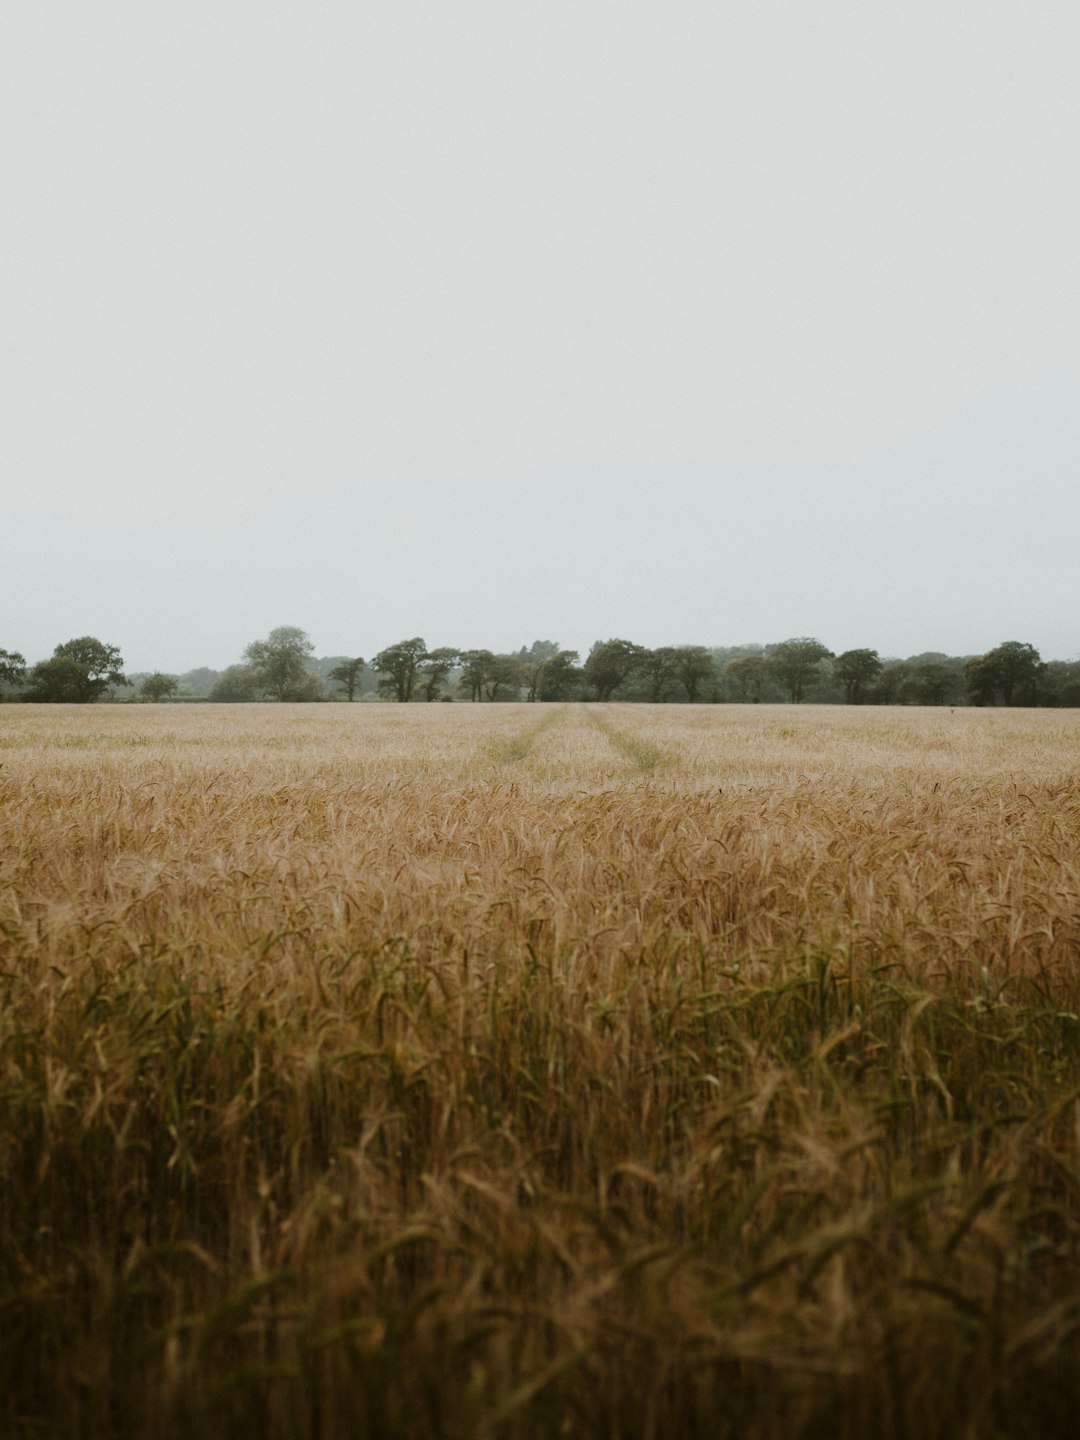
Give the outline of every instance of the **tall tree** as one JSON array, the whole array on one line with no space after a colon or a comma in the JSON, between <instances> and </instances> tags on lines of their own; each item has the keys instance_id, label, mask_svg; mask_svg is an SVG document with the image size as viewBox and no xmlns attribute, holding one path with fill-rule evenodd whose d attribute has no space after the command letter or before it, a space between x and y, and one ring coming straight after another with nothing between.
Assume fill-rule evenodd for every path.
<instances>
[{"instance_id":1,"label":"tall tree","mask_svg":"<svg viewBox=\"0 0 1080 1440\"><path fill-rule=\"evenodd\" d=\"M716 675L716 660L708 648L698 645L685 645L675 647L673 654L673 666L675 675L686 691L688 703L697 703L700 696L700 686Z\"/></svg>"},{"instance_id":2,"label":"tall tree","mask_svg":"<svg viewBox=\"0 0 1080 1440\"><path fill-rule=\"evenodd\" d=\"M407 703L412 700L420 664L427 654L426 642L421 638L416 637L396 643L379 652L372 661L372 667L381 677L377 686L381 693L392 697L400 703Z\"/></svg>"},{"instance_id":3,"label":"tall tree","mask_svg":"<svg viewBox=\"0 0 1080 1440\"><path fill-rule=\"evenodd\" d=\"M445 684L446 680L458 662L459 652L453 647L436 647L426 654L420 666L420 673L424 681L422 688L425 701L432 702L436 699Z\"/></svg>"},{"instance_id":4,"label":"tall tree","mask_svg":"<svg viewBox=\"0 0 1080 1440\"><path fill-rule=\"evenodd\" d=\"M817 676L821 662L832 656L832 652L818 640L812 637L796 637L770 646L767 653L768 664L787 690L792 704L802 703L807 687Z\"/></svg>"},{"instance_id":5,"label":"tall tree","mask_svg":"<svg viewBox=\"0 0 1080 1440\"><path fill-rule=\"evenodd\" d=\"M1034 704L1037 698L1038 683L1046 668L1037 649L1028 643L1007 640L983 656L969 662L965 668L968 688L975 704L993 703L994 699L1000 697L1004 705Z\"/></svg>"},{"instance_id":6,"label":"tall tree","mask_svg":"<svg viewBox=\"0 0 1080 1440\"><path fill-rule=\"evenodd\" d=\"M571 650L562 650L544 662L538 684L537 698L542 702L560 701L577 696L582 682L582 672L579 663L579 652Z\"/></svg>"},{"instance_id":7,"label":"tall tree","mask_svg":"<svg viewBox=\"0 0 1080 1440\"><path fill-rule=\"evenodd\" d=\"M913 688L912 666L907 661L898 659L884 662L878 678L876 689L876 699L884 705L901 704L912 698Z\"/></svg>"},{"instance_id":8,"label":"tall tree","mask_svg":"<svg viewBox=\"0 0 1080 1440\"><path fill-rule=\"evenodd\" d=\"M595 689L597 701L607 702L618 689L640 669L645 651L641 645L621 639L613 639L594 644L584 664L583 671L586 682Z\"/></svg>"},{"instance_id":9,"label":"tall tree","mask_svg":"<svg viewBox=\"0 0 1080 1440\"><path fill-rule=\"evenodd\" d=\"M1080 660L1072 661L1051 661L1046 663L1046 670L1040 685L1042 702L1058 706L1080 707Z\"/></svg>"},{"instance_id":10,"label":"tall tree","mask_svg":"<svg viewBox=\"0 0 1080 1440\"><path fill-rule=\"evenodd\" d=\"M937 662L928 662L917 666L910 687L919 703L925 705L942 705L955 685L955 679L953 673L948 666Z\"/></svg>"},{"instance_id":11,"label":"tall tree","mask_svg":"<svg viewBox=\"0 0 1080 1440\"><path fill-rule=\"evenodd\" d=\"M862 702L866 688L870 686L881 672L882 662L876 650L863 648L845 651L835 658L833 669L834 678L843 685L846 704L858 704Z\"/></svg>"},{"instance_id":12,"label":"tall tree","mask_svg":"<svg viewBox=\"0 0 1080 1440\"><path fill-rule=\"evenodd\" d=\"M526 701L533 702L542 699L543 679L546 667L561 653L559 645L554 641L537 640L527 649L523 646L517 655L517 659Z\"/></svg>"},{"instance_id":13,"label":"tall tree","mask_svg":"<svg viewBox=\"0 0 1080 1440\"><path fill-rule=\"evenodd\" d=\"M458 682L459 688L466 693L471 701L478 702L483 699L485 681L490 663L495 659L493 652L486 649L474 649L461 652L459 659L463 670Z\"/></svg>"},{"instance_id":14,"label":"tall tree","mask_svg":"<svg viewBox=\"0 0 1080 1440\"><path fill-rule=\"evenodd\" d=\"M273 629L266 640L251 642L244 651L244 658L258 675L260 688L277 701L312 698L305 659L314 653L314 646L305 631L297 627L285 626Z\"/></svg>"},{"instance_id":15,"label":"tall tree","mask_svg":"<svg viewBox=\"0 0 1080 1440\"><path fill-rule=\"evenodd\" d=\"M517 655L495 654L488 666L484 686L484 695L487 700L492 701L503 699L519 699L522 686L522 676L520 662Z\"/></svg>"},{"instance_id":16,"label":"tall tree","mask_svg":"<svg viewBox=\"0 0 1080 1440\"><path fill-rule=\"evenodd\" d=\"M329 671L329 678L338 682L346 692L348 702L352 703L356 691L359 685L361 675L365 667L365 660L358 656L344 661Z\"/></svg>"},{"instance_id":17,"label":"tall tree","mask_svg":"<svg viewBox=\"0 0 1080 1440\"><path fill-rule=\"evenodd\" d=\"M739 691L740 699L744 702L760 703L763 689L767 679L767 665L764 656L755 654L742 656L727 662L724 667L724 674L732 679Z\"/></svg>"},{"instance_id":18,"label":"tall tree","mask_svg":"<svg viewBox=\"0 0 1080 1440\"><path fill-rule=\"evenodd\" d=\"M0 648L0 685L16 686L22 683L25 676L26 664L24 657L18 652L10 652Z\"/></svg>"},{"instance_id":19,"label":"tall tree","mask_svg":"<svg viewBox=\"0 0 1080 1440\"><path fill-rule=\"evenodd\" d=\"M513 698L519 696L522 685L521 661L519 655L500 655L484 649L461 652L462 674L459 681L459 687L466 692L472 701L493 701L504 698Z\"/></svg>"},{"instance_id":20,"label":"tall tree","mask_svg":"<svg viewBox=\"0 0 1080 1440\"><path fill-rule=\"evenodd\" d=\"M646 649L641 655L638 669L647 689L650 703L661 703L667 700L677 679L674 647L667 646L653 649Z\"/></svg>"},{"instance_id":21,"label":"tall tree","mask_svg":"<svg viewBox=\"0 0 1080 1440\"><path fill-rule=\"evenodd\" d=\"M52 657L34 666L29 675L31 699L52 703L91 703L117 686L125 686L129 683L123 673L123 662L119 649L88 635L57 645Z\"/></svg>"}]
</instances>

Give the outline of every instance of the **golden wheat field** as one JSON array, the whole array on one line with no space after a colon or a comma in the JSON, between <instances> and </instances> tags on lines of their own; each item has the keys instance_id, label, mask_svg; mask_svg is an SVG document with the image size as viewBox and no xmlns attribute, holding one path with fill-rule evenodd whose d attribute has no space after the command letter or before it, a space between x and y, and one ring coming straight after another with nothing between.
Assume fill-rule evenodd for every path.
<instances>
[{"instance_id":1,"label":"golden wheat field","mask_svg":"<svg viewBox=\"0 0 1080 1440\"><path fill-rule=\"evenodd\" d=\"M0 725L0 1436L437 1440L603 1437L620 1440L1073 1436L1080 1407L1080 713L747 706L7 706Z\"/></svg>"}]
</instances>

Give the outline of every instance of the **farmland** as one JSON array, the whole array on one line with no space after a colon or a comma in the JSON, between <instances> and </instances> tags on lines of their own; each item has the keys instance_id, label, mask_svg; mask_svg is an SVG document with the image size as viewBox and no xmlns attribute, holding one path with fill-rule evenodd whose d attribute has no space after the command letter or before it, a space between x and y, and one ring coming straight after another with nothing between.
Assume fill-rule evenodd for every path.
<instances>
[{"instance_id":1,"label":"farmland","mask_svg":"<svg viewBox=\"0 0 1080 1440\"><path fill-rule=\"evenodd\" d=\"M537 705L4 706L0 732L0 1435L80 1436L383 1437L623 1437L906 1437L1072 1435L1080 1394L1080 714L1065 711L763 706Z\"/></svg>"}]
</instances>

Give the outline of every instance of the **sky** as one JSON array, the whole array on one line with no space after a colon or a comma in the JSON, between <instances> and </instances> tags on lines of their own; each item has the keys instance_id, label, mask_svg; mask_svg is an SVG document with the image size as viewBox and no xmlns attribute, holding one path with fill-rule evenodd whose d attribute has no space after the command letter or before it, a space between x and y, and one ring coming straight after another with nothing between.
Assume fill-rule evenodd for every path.
<instances>
[{"instance_id":1,"label":"sky","mask_svg":"<svg viewBox=\"0 0 1080 1440\"><path fill-rule=\"evenodd\" d=\"M13 1L0 15L0 646L35 660L84 633L119 646L129 670L222 668L279 624L305 628L320 654L370 655L400 638L505 651L544 637L585 652L596 639L722 645L814 634L833 649L979 654L1008 638L1035 643L1045 659L1080 656L1080 9L1075 0L843 0L594 0L309 0Z\"/></svg>"}]
</instances>

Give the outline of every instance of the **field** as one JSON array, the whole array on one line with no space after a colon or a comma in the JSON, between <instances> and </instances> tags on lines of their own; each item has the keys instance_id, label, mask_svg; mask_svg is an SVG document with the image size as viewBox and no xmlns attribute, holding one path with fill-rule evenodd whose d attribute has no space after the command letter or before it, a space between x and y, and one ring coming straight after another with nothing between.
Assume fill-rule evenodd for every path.
<instances>
[{"instance_id":1,"label":"field","mask_svg":"<svg viewBox=\"0 0 1080 1440\"><path fill-rule=\"evenodd\" d=\"M1080 717L1078 712L757 707L481 706L9 707L0 723L0 1436L267 1438L271 1440L531 1440L546 1436L717 1440L1073 1436L1080 1405Z\"/></svg>"}]
</instances>

